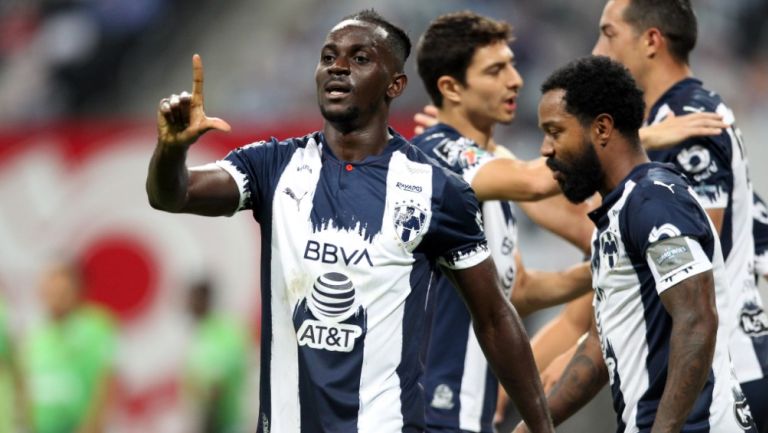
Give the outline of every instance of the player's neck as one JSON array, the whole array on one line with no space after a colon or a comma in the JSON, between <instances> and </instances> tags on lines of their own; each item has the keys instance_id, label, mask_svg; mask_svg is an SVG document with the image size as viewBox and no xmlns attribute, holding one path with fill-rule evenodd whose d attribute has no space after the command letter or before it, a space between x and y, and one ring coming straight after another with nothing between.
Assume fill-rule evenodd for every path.
<instances>
[{"instance_id":1,"label":"player's neck","mask_svg":"<svg viewBox=\"0 0 768 433\"><path fill-rule=\"evenodd\" d=\"M673 86L680 81L688 77L692 77L692 71L688 65L669 59L647 71L646 75L640 84L643 89L645 106L645 117L647 118L651 109L658 100Z\"/></svg>"},{"instance_id":2,"label":"player's neck","mask_svg":"<svg viewBox=\"0 0 768 433\"><path fill-rule=\"evenodd\" d=\"M361 161L367 157L373 155L378 155L382 153L386 147L391 137L389 133L386 118L381 121L370 122L365 126L357 128L341 128L326 121L323 130L326 142L331 149L333 153L339 160L352 162Z\"/></svg>"},{"instance_id":3,"label":"player's neck","mask_svg":"<svg viewBox=\"0 0 768 433\"><path fill-rule=\"evenodd\" d=\"M603 198L622 183L634 168L639 165L649 162L647 155L639 146L635 147L623 139L608 146L612 149L604 149L603 154L599 156L604 173L603 185L599 192Z\"/></svg>"},{"instance_id":4,"label":"player's neck","mask_svg":"<svg viewBox=\"0 0 768 433\"><path fill-rule=\"evenodd\" d=\"M464 113L457 107L450 108L444 107L438 111L437 117L438 121L454 128L463 136L472 140L481 148L492 152L495 145L491 139L493 135L493 128L495 123L490 121L485 124L477 124L480 122L474 122Z\"/></svg>"}]
</instances>

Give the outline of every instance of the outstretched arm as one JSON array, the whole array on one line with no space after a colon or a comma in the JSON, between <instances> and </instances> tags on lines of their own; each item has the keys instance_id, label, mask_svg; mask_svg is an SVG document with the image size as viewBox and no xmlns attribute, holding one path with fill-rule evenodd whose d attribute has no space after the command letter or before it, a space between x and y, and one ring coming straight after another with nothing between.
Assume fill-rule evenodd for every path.
<instances>
[{"instance_id":1,"label":"outstretched arm","mask_svg":"<svg viewBox=\"0 0 768 433\"><path fill-rule=\"evenodd\" d=\"M601 351L596 327L593 322L590 332L577 348L573 357L568 364L561 378L555 385L548 397L548 401L555 425L558 425L567 419L592 399L608 381L608 371ZM530 427L522 423L513 432L518 433L530 432Z\"/></svg>"},{"instance_id":2,"label":"outstretched arm","mask_svg":"<svg viewBox=\"0 0 768 433\"><path fill-rule=\"evenodd\" d=\"M564 303L590 292L592 288L591 282L591 271L589 262L583 262L560 271L553 272L527 269L523 266L519 268L512 293L512 303L520 314L524 316L541 309Z\"/></svg>"},{"instance_id":3,"label":"outstretched arm","mask_svg":"<svg viewBox=\"0 0 768 433\"><path fill-rule=\"evenodd\" d=\"M531 351L527 335L520 319L515 310L503 294L497 282L495 266L490 258L477 265L463 270L444 270L445 274L452 280L462 296L471 314L474 328L479 342L494 372L515 403L524 420L531 426L531 431L540 432L550 432L554 431Z\"/></svg>"},{"instance_id":4,"label":"outstretched arm","mask_svg":"<svg viewBox=\"0 0 768 433\"><path fill-rule=\"evenodd\" d=\"M642 145L647 150L658 150L668 148L680 143L689 138L703 136L713 136L721 134L723 130L729 126L723 121L723 117L717 113L709 112L700 112L677 117L672 112L661 122L641 128L639 132Z\"/></svg>"},{"instance_id":5,"label":"outstretched arm","mask_svg":"<svg viewBox=\"0 0 768 433\"><path fill-rule=\"evenodd\" d=\"M186 157L189 147L203 134L212 129L228 132L231 128L224 120L205 116L203 105L203 65L199 55L193 55L193 87L192 94L185 92L161 100L157 112L158 141L150 163L146 186L149 202L154 208L171 212L193 213L208 216L229 215L235 211L239 203L239 190L234 180L224 170L212 165L190 169L186 168Z\"/></svg>"}]
</instances>

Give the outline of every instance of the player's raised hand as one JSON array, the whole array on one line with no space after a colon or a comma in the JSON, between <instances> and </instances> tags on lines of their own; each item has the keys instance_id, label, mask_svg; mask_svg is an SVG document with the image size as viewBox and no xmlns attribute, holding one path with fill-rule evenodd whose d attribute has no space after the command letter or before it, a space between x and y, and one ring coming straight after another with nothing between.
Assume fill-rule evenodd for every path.
<instances>
[{"instance_id":1,"label":"player's raised hand","mask_svg":"<svg viewBox=\"0 0 768 433\"><path fill-rule=\"evenodd\" d=\"M640 136L643 147L648 150L655 150L667 148L676 145L689 138L701 136L707 136L720 135L728 125L719 114L711 112L699 112L675 117L674 113L670 113L663 121L640 129Z\"/></svg>"},{"instance_id":2,"label":"player's raised hand","mask_svg":"<svg viewBox=\"0 0 768 433\"><path fill-rule=\"evenodd\" d=\"M213 117L207 117L204 111L203 87L204 75L202 61L199 55L195 54L192 59L193 69L193 80L192 95L185 91L178 94L174 94L160 101L157 114L158 144L168 146L188 146L195 142L201 135L212 129L228 132L232 129L229 124L221 119Z\"/></svg>"},{"instance_id":3,"label":"player's raised hand","mask_svg":"<svg viewBox=\"0 0 768 433\"><path fill-rule=\"evenodd\" d=\"M422 112L415 114L413 119L416 123L414 130L415 135L418 135L424 132L424 130L438 123L437 117L438 113L438 109L433 105L428 105L424 107Z\"/></svg>"}]
</instances>

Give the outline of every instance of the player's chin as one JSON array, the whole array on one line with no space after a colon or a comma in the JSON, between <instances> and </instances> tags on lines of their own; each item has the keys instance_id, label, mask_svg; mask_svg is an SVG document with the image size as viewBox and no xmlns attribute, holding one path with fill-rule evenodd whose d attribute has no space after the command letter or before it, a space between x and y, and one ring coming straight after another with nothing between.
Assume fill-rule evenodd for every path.
<instances>
[{"instance_id":1,"label":"player's chin","mask_svg":"<svg viewBox=\"0 0 768 433\"><path fill-rule=\"evenodd\" d=\"M325 120L336 123L344 123L354 121L359 115L359 110L357 107L344 104L328 103L322 103L321 101L320 110L322 115Z\"/></svg>"}]
</instances>

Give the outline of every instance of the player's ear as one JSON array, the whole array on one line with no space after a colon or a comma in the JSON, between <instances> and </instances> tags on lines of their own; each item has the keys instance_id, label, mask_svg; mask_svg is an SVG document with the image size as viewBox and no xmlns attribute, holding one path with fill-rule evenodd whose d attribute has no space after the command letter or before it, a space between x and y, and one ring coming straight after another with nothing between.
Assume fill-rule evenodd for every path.
<instances>
[{"instance_id":1,"label":"player's ear","mask_svg":"<svg viewBox=\"0 0 768 433\"><path fill-rule=\"evenodd\" d=\"M438 78L437 83L437 88L441 93L444 100L449 100L456 103L460 102L461 98L461 90L462 86L456 79L452 77L447 75L443 75Z\"/></svg>"},{"instance_id":2,"label":"player's ear","mask_svg":"<svg viewBox=\"0 0 768 433\"><path fill-rule=\"evenodd\" d=\"M399 73L394 76L394 78L387 88L387 96L390 100L395 98L401 95L407 86L407 77L404 73Z\"/></svg>"},{"instance_id":3,"label":"player's ear","mask_svg":"<svg viewBox=\"0 0 768 433\"><path fill-rule=\"evenodd\" d=\"M592 142L603 147L607 145L614 128L614 122L612 116L606 113L604 113L597 116L592 123L590 134L591 134Z\"/></svg>"},{"instance_id":4,"label":"player's ear","mask_svg":"<svg viewBox=\"0 0 768 433\"><path fill-rule=\"evenodd\" d=\"M666 42L660 30L653 27L646 30L642 36L643 49L644 49L646 57L650 58L654 58L659 52Z\"/></svg>"}]
</instances>

